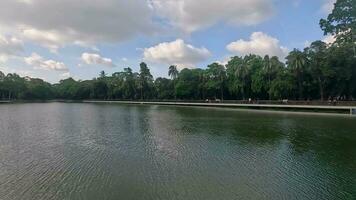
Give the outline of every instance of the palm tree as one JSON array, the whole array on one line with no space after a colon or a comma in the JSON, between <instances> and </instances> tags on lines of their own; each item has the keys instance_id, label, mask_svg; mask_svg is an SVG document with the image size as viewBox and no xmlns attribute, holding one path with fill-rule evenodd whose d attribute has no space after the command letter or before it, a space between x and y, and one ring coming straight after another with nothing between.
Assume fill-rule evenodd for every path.
<instances>
[{"instance_id":1,"label":"palm tree","mask_svg":"<svg viewBox=\"0 0 356 200\"><path fill-rule=\"evenodd\" d=\"M242 62L236 68L235 74L236 78L238 81L238 83L237 83L243 98L244 101L246 98L246 92L245 90L248 83L248 80L247 80L250 74L250 72L249 67L250 67L249 63L249 59L245 57Z\"/></svg>"},{"instance_id":2,"label":"palm tree","mask_svg":"<svg viewBox=\"0 0 356 200\"><path fill-rule=\"evenodd\" d=\"M288 56L286 57L287 61L287 66L294 72L296 77L298 81L299 98L300 100L303 99L303 76L304 68L307 62L307 58L305 54L297 49L294 49L294 50L290 52Z\"/></svg>"},{"instance_id":3,"label":"palm tree","mask_svg":"<svg viewBox=\"0 0 356 200\"><path fill-rule=\"evenodd\" d=\"M169 68L168 75L172 78L174 86L174 96L176 101L177 97L176 86L175 83L176 85L176 80L178 76L179 72L178 73L177 66L175 65L171 65Z\"/></svg>"},{"instance_id":4,"label":"palm tree","mask_svg":"<svg viewBox=\"0 0 356 200\"><path fill-rule=\"evenodd\" d=\"M284 65L283 63L279 61L278 57L276 56L269 57L267 54L264 58L263 63L263 67L264 71L267 76L268 86L267 84L269 98L271 101L271 92L270 90L272 82L272 79L274 79L277 73Z\"/></svg>"}]
</instances>

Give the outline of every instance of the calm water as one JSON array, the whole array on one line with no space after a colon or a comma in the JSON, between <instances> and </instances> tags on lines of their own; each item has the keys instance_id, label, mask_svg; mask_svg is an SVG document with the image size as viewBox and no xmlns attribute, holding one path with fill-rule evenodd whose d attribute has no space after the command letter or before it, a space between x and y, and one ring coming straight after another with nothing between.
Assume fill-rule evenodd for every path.
<instances>
[{"instance_id":1,"label":"calm water","mask_svg":"<svg viewBox=\"0 0 356 200\"><path fill-rule=\"evenodd\" d=\"M225 109L157 106L136 106L105 104L76 104L49 103L45 104L22 104L0 105L0 200L77 199L220 199L356 199L356 118L335 116L314 116L231 110Z\"/></svg>"}]
</instances>

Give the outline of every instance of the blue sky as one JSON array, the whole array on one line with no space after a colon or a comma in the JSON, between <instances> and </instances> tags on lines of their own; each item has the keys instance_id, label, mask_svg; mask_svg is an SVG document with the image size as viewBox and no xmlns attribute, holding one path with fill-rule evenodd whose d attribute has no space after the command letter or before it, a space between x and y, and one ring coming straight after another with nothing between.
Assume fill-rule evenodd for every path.
<instances>
[{"instance_id":1,"label":"blue sky","mask_svg":"<svg viewBox=\"0 0 356 200\"><path fill-rule=\"evenodd\" d=\"M251 53L262 55L268 54L278 56L282 61L288 52L294 48L303 49L307 43L317 40L331 40L324 36L319 27L319 20L326 17L336 0L191 0L132 0L128 1L120 0L104 0L100 1L88 0L53 0L49 1L39 0L1 0L0 5L0 71L7 73L17 73L21 75L41 78L53 83L70 76L76 79L93 79L102 69L109 74L130 67L137 71L140 62L145 61L149 66L154 76L166 76L169 64L176 64L180 69L184 68L205 67L210 63L217 62L225 63L230 56L237 55L245 55Z\"/></svg>"}]
</instances>

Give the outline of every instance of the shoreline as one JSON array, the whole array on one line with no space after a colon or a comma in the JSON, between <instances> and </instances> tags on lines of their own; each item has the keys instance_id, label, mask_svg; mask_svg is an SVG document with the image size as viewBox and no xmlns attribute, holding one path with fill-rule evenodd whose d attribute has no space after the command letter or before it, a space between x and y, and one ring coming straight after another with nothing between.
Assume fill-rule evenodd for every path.
<instances>
[{"instance_id":1,"label":"shoreline","mask_svg":"<svg viewBox=\"0 0 356 200\"><path fill-rule=\"evenodd\" d=\"M297 105L284 105L262 104L244 104L222 103L200 103L178 102L152 102L130 101L97 101L85 100L79 102L86 103L113 103L120 104L143 105L153 105L176 106L192 106L196 107L227 108L231 108L249 110L277 111L282 111L292 113L301 113L308 114L306 113L319 114L332 114L345 115L356 116L356 107L348 106L331 106Z\"/></svg>"},{"instance_id":2,"label":"shoreline","mask_svg":"<svg viewBox=\"0 0 356 200\"><path fill-rule=\"evenodd\" d=\"M317 105L313 105L273 104L249 104L227 103L204 103L184 102L152 101L130 101L90 100L41 100L31 101L22 100L18 101L0 101L0 104L23 103L53 103L57 102L62 103L96 103L117 104L140 105L150 105L173 106L187 106L198 107L221 108L231 108L241 110L267 111L274 112L283 112L301 114L325 114L347 116L356 116L356 106L333 106Z\"/></svg>"}]
</instances>

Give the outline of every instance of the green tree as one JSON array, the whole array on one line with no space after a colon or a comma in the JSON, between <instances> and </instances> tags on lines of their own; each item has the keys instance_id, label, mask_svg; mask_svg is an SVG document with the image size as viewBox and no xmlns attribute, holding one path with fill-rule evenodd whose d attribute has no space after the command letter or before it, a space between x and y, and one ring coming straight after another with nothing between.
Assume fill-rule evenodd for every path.
<instances>
[{"instance_id":1,"label":"green tree","mask_svg":"<svg viewBox=\"0 0 356 200\"><path fill-rule=\"evenodd\" d=\"M274 56L270 58L268 55L266 55L263 60L263 72L267 80L265 80L262 78L258 79L260 80L260 87L264 88L268 93L268 98L270 99L272 98L271 91L270 89L272 80L273 80L276 78L277 74L284 66L285 65L281 62L279 60L277 56Z\"/></svg>"},{"instance_id":2,"label":"green tree","mask_svg":"<svg viewBox=\"0 0 356 200\"><path fill-rule=\"evenodd\" d=\"M129 66L128 68L124 68L124 78L123 93L125 98L128 99L133 99L135 95L135 84L134 75L132 70Z\"/></svg>"},{"instance_id":3,"label":"green tree","mask_svg":"<svg viewBox=\"0 0 356 200\"><path fill-rule=\"evenodd\" d=\"M321 19L320 22L321 29L323 30L325 35L330 34L336 37L336 41L338 45L348 46L352 49L354 57L356 54L356 49L355 45L356 39L356 0L337 0L332 11L332 13L328 15L327 19Z\"/></svg>"},{"instance_id":4,"label":"green tree","mask_svg":"<svg viewBox=\"0 0 356 200\"><path fill-rule=\"evenodd\" d=\"M174 96L175 100L177 99L176 84L176 80L178 76L179 72L176 65L171 65L169 68L168 74L171 78L173 80L174 90Z\"/></svg>"},{"instance_id":5,"label":"green tree","mask_svg":"<svg viewBox=\"0 0 356 200\"><path fill-rule=\"evenodd\" d=\"M310 60L309 66L312 77L317 81L319 89L319 93L321 101L323 101L325 96L325 89L328 83L334 74L334 70L328 65L327 60L327 44L321 41L315 41L305 50L307 54L308 58L309 62Z\"/></svg>"},{"instance_id":6,"label":"green tree","mask_svg":"<svg viewBox=\"0 0 356 200\"><path fill-rule=\"evenodd\" d=\"M7 97L9 100L14 99L22 99L27 88L26 87L25 79L14 73L15 74L8 73L4 78L2 83L3 85L4 90L7 91L8 96Z\"/></svg>"},{"instance_id":7,"label":"green tree","mask_svg":"<svg viewBox=\"0 0 356 200\"><path fill-rule=\"evenodd\" d=\"M140 83L139 88L140 86L141 100L142 100L149 96L149 91L153 84L153 77L150 72L149 68L148 68L146 63L142 62L140 65L139 81Z\"/></svg>"},{"instance_id":8,"label":"green tree","mask_svg":"<svg viewBox=\"0 0 356 200\"><path fill-rule=\"evenodd\" d=\"M180 71L179 77L178 77L176 86L177 90L177 97L180 99L184 99L188 100L195 99L200 99L201 97L199 85L200 85L200 76L202 69L184 69Z\"/></svg>"},{"instance_id":9,"label":"green tree","mask_svg":"<svg viewBox=\"0 0 356 200\"><path fill-rule=\"evenodd\" d=\"M237 69L243 62L243 59L237 56L233 57L228 61L228 62L226 66L227 78L228 86L227 86L230 93L237 98L239 95L241 91L241 86L240 81L236 75Z\"/></svg>"},{"instance_id":10,"label":"green tree","mask_svg":"<svg viewBox=\"0 0 356 200\"><path fill-rule=\"evenodd\" d=\"M32 78L27 81L26 82L27 86L27 90L25 92L24 97L25 99L34 100L39 100L37 99L44 100L53 99L53 94L51 84L48 83L40 79L36 79Z\"/></svg>"},{"instance_id":11,"label":"green tree","mask_svg":"<svg viewBox=\"0 0 356 200\"><path fill-rule=\"evenodd\" d=\"M103 80L102 79L98 79L94 81L93 86L93 95L94 99L106 99L107 97L108 91L108 87L107 83Z\"/></svg>"},{"instance_id":12,"label":"green tree","mask_svg":"<svg viewBox=\"0 0 356 200\"><path fill-rule=\"evenodd\" d=\"M175 96L173 80L171 80L166 78L162 78L160 77L156 79L154 83L157 94L156 97L159 99L166 100L171 99L176 97L173 96Z\"/></svg>"},{"instance_id":13,"label":"green tree","mask_svg":"<svg viewBox=\"0 0 356 200\"><path fill-rule=\"evenodd\" d=\"M222 65L217 63L213 63L213 64L208 65L207 70L208 81L207 82L207 88L210 89L214 91L215 98L217 97L216 92L219 91L221 100L224 100L224 86L226 78L226 71L224 66Z\"/></svg>"},{"instance_id":14,"label":"green tree","mask_svg":"<svg viewBox=\"0 0 356 200\"><path fill-rule=\"evenodd\" d=\"M289 68L289 69L293 71L298 83L298 93L299 95L298 97L301 101L303 98L303 78L304 68L306 64L307 60L306 55L302 52L296 49L294 49L294 50L290 52L288 56L286 57L287 61L287 65Z\"/></svg>"},{"instance_id":15,"label":"green tree","mask_svg":"<svg viewBox=\"0 0 356 200\"><path fill-rule=\"evenodd\" d=\"M287 99L291 97L291 95L295 89L294 79L293 74L291 74L289 70L282 68L282 69L278 71L275 79L271 81L270 93L272 98L281 100L282 99Z\"/></svg>"}]
</instances>

